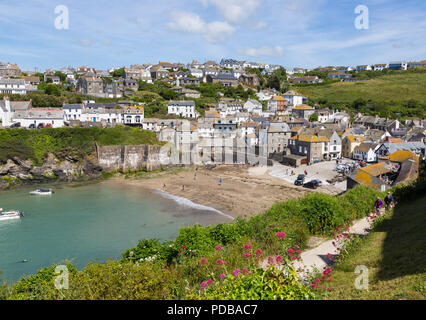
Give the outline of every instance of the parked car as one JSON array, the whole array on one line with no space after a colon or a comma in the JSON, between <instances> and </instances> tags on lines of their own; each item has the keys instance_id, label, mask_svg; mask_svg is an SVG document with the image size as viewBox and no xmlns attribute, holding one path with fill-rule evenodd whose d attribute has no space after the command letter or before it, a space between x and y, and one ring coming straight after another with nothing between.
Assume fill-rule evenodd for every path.
<instances>
[{"instance_id":1,"label":"parked car","mask_svg":"<svg viewBox=\"0 0 426 320\"><path fill-rule=\"evenodd\" d=\"M10 128L20 128L21 126L22 125L18 122L16 123L12 123L14 124L10 125Z\"/></svg>"},{"instance_id":2,"label":"parked car","mask_svg":"<svg viewBox=\"0 0 426 320\"><path fill-rule=\"evenodd\" d=\"M46 127L47 128L51 128L52 126L50 123L46 124L45 128Z\"/></svg>"},{"instance_id":3,"label":"parked car","mask_svg":"<svg viewBox=\"0 0 426 320\"><path fill-rule=\"evenodd\" d=\"M44 127L44 123L40 123L39 125L38 123L37 129L45 128Z\"/></svg>"},{"instance_id":4,"label":"parked car","mask_svg":"<svg viewBox=\"0 0 426 320\"><path fill-rule=\"evenodd\" d=\"M312 179L312 181L314 181L319 185L317 186L322 186L322 181L318 179Z\"/></svg>"},{"instance_id":5,"label":"parked car","mask_svg":"<svg viewBox=\"0 0 426 320\"><path fill-rule=\"evenodd\" d=\"M29 129L35 129L36 128L35 124L30 124L29 127Z\"/></svg>"},{"instance_id":6,"label":"parked car","mask_svg":"<svg viewBox=\"0 0 426 320\"><path fill-rule=\"evenodd\" d=\"M303 174L299 174L297 178L294 183L296 185L303 185L305 179L305 175Z\"/></svg>"},{"instance_id":7,"label":"parked car","mask_svg":"<svg viewBox=\"0 0 426 320\"><path fill-rule=\"evenodd\" d=\"M307 188L316 189L319 187L319 184L317 180L312 180L308 182L304 184L303 183L303 187Z\"/></svg>"}]
</instances>

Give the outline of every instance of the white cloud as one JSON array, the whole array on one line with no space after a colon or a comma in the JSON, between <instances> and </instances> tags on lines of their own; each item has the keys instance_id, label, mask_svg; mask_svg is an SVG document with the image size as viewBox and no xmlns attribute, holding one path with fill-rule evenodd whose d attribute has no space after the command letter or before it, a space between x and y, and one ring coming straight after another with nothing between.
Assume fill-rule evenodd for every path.
<instances>
[{"instance_id":1,"label":"white cloud","mask_svg":"<svg viewBox=\"0 0 426 320\"><path fill-rule=\"evenodd\" d=\"M239 50L239 53L249 56L257 58L262 57L277 57L282 56L283 52L283 51L282 47L278 46L273 47L267 46L261 46L263 47L255 48L248 48L241 50Z\"/></svg>"},{"instance_id":2,"label":"white cloud","mask_svg":"<svg viewBox=\"0 0 426 320\"><path fill-rule=\"evenodd\" d=\"M250 27L250 28L254 30L258 30L266 28L269 25L264 21L260 21L258 22Z\"/></svg>"},{"instance_id":3,"label":"white cloud","mask_svg":"<svg viewBox=\"0 0 426 320\"><path fill-rule=\"evenodd\" d=\"M225 41L227 38L234 34L235 30L235 28L228 23L226 22L215 21L215 22L210 23L207 25L207 29L205 34L204 35L205 39L210 42L216 43Z\"/></svg>"},{"instance_id":4,"label":"white cloud","mask_svg":"<svg viewBox=\"0 0 426 320\"><path fill-rule=\"evenodd\" d=\"M210 5L215 5L217 9L224 18L228 21L232 23L237 24L249 16L253 14L263 1L264 0L200 0L203 5L206 6Z\"/></svg>"},{"instance_id":5,"label":"white cloud","mask_svg":"<svg viewBox=\"0 0 426 320\"><path fill-rule=\"evenodd\" d=\"M223 21L214 21L210 23L204 22L201 17L194 13L190 12L180 12L172 14L172 21L168 24L171 29L178 31L189 33L195 33L202 34L205 39L210 42L215 43L223 42L229 37L234 34L235 28L227 22Z\"/></svg>"},{"instance_id":6,"label":"white cloud","mask_svg":"<svg viewBox=\"0 0 426 320\"><path fill-rule=\"evenodd\" d=\"M190 12L178 12L172 14L172 22L168 24L172 29L185 32L200 33L204 32L206 28L206 24L201 18L201 17L194 13Z\"/></svg>"}]
</instances>

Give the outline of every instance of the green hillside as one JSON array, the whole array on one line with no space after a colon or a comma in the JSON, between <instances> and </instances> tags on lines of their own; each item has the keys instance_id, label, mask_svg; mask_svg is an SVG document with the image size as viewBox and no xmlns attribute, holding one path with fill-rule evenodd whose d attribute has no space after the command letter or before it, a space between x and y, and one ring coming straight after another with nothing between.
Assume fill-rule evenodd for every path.
<instances>
[{"instance_id":1,"label":"green hillside","mask_svg":"<svg viewBox=\"0 0 426 320\"><path fill-rule=\"evenodd\" d=\"M417 69L419 70L394 72L382 75L370 80L354 82L340 82L322 85L311 85L293 86L293 89L308 97L311 103L326 107L344 109L354 112L363 112L369 114L378 114L385 117L390 117L405 118L409 117L426 118L426 69Z\"/></svg>"}]
</instances>

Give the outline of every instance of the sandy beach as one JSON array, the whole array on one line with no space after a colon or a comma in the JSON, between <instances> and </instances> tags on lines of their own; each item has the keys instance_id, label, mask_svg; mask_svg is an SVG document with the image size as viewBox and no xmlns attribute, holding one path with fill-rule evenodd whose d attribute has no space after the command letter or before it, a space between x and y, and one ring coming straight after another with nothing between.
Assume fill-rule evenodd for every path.
<instances>
[{"instance_id":1,"label":"sandy beach","mask_svg":"<svg viewBox=\"0 0 426 320\"><path fill-rule=\"evenodd\" d=\"M140 178L129 178L115 177L104 182L107 183L124 183L128 185L140 186L146 188L162 190L174 195L188 199L195 203L215 208L233 217L248 217L265 211L275 203L293 198L298 198L311 191L300 187L295 186L284 180L270 176L265 167L236 166L230 165L222 165L212 169L201 167L197 169L193 167L170 173L166 171ZM184 184L184 190L181 189Z\"/></svg>"}]
</instances>

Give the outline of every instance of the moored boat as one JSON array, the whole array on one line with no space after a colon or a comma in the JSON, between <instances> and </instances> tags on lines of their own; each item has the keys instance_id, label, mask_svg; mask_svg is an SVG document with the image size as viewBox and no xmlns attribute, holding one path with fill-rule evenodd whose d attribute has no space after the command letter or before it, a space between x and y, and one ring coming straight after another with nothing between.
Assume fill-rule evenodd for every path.
<instances>
[{"instance_id":1,"label":"moored boat","mask_svg":"<svg viewBox=\"0 0 426 320\"><path fill-rule=\"evenodd\" d=\"M2 212L0 210L0 221L7 220L18 219L22 217L23 215L20 211L16 211Z\"/></svg>"},{"instance_id":2,"label":"moored boat","mask_svg":"<svg viewBox=\"0 0 426 320\"><path fill-rule=\"evenodd\" d=\"M32 195L50 195L54 193L55 192L51 189L38 189L34 191L31 191L30 194Z\"/></svg>"}]
</instances>

